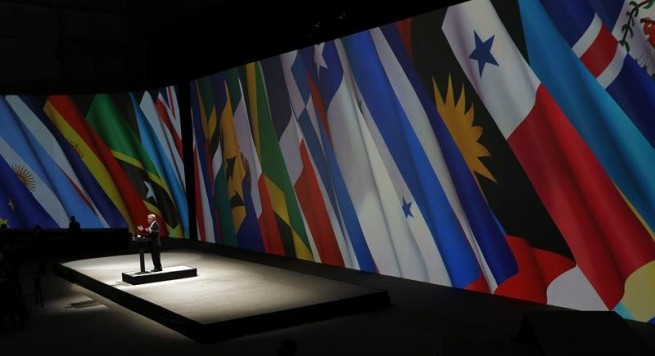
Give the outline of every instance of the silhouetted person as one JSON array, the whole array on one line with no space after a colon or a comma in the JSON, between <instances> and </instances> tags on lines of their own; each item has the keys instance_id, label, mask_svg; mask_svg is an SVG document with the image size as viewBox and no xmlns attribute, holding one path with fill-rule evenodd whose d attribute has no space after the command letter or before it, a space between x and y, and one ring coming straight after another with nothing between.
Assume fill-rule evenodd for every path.
<instances>
[{"instance_id":1,"label":"silhouetted person","mask_svg":"<svg viewBox=\"0 0 655 356\"><path fill-rule=\"evenodd\" d=\"M7 278L13 283L14 283L18 294L22 296L22 288L20 282L20 275L19 271L20 267L20 263L17 248L15 242L15 236L10 232L8 227L4 224L0 228L0 234L2 237L2 243L0 251L0 276Z\"/></svg>"},{"instance_id":2,"label":"silhouetted person","mask_svg":"<svg viewBox=\"0 0 655 356\"><path fill-rule=\"evenodd\" d=\"M30 317L29 313L23 299L23 293L20 282L19 273L19 266L14 252L9 249L8 245L4 245L0 251L0 326L4 317L8 318L12 327L23 327L23 321Z\"/></svg>"},{"instance_id":3,"label":"silhouetted person","mask_svg":"<svg viewBox=\"0 0 655 356\"><path fill-rule=\"evenodd\" d=\"M153 262L154 268L152 272L162 271L162 268L160 254L161 242L159 234L160 234L160 230L159 225L157 221L156 215L151 213L147 215L147 220L148 226L144 228L144 227L140 225L137 228L140 233L146 232L147 233L146 237L150 238L149 248Z\"/></svg>"},{"instance_id":4,"label":"silhouetted person","mask_svg":"<svg viewBox=\"0 0 655 356\"><path fill-rule=\"evenodd\" d=\"M9 279L12 272L13 246L13 241L10 241L10 236L8 233L8 226L4 223L0 225L0 279L4 278Z\"/></svg>"},{"instance_id":5,"label":"silhouetted person","mask_svg":"<svg viewBox=\"0 0 655 356\"><path fill-rule=\"evenodd\" d=\"M297 354L297 344L294 340L290 339L284 339L281 343L279 348L278 351L278 356L293 356Z\"/></svg>"},{"instance_id":6,"label":"silhouetted person","mask_svg":"<svg viewBox=\"0 0 655 356\"><path fill-rule=\"evenodd\" d=\"M46 273L46 251L45 238L42 229L41 225L35 225L33 233L33 241L35 245L38 265L37 274L42 275Z\"/></svg>"},{"instance_id":7,"label":"silhouetted person","mask_svg":"<svg viewBox=\"0 0 655 356\"><path fill-rule=\"evenodd\" d=\"M7 275L8 266L10 259L9 255L12 253L13 245L12 241L10 241L10 238L7 225L4 223L0 225L0 277Z\"/></svg>"},{"instance_id":8,"label":"silhouetted person","mask_svg":"<svg viewBox=\"0 0 655 356\"><path fill-rule=\"evenodd\" d=\"M15 243L15 235L10 232L6 224L1 224L0 230L0 316L7 316L10 320L12 326L23 326L23 321L31 317L23 300L23 291L20 279L20 263L17 249Z\"/></svg>"},{"instance_id":9,"label":"silhouetted person","mask_svg":"<svg viewBox=\"0 0 655 356\"><path fill-rule=\"evenodd\" d=\"M6 223L2 223L1 225L0 223L0 251L4 251L9 249L11 245L12 241L10 240L10 236L9 229ZM1 254L0 256L0 261L1 259Z\"/></svg>"},{"instance_id":10,"label":"silhouetted person","mask_svg":"<svg viewBox=\"0 0 655 356\"><path fill-rule=\"evenodd\" d=\"M78 240L80 236L81 230L80 223L76 220L75 216L71 216L70 219L68 230L69 236L72 240Z\"/></svg>"}]
</instances>

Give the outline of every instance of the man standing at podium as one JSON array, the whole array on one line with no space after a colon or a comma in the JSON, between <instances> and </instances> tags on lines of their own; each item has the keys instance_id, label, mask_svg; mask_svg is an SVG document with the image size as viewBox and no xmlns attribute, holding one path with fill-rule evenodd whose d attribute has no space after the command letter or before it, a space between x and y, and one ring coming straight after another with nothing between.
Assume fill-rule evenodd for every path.
<instances>
[{"instance_id":1,"label":"man standing at podium","mask_svg":"<svg viewBox=\"0 0 655 356\"><path fill-rule=\"evenodd\" d=\"M139 225L137 228L140 233L144 231L148 234L146 237L150 239L149 245L149 249L152 257L154 268L152 272L162 271L162 268L160 256L160 252L161 242L159 234L160 230L159 225L157 221L156 215L151 213L147 215L147 220L148 226L144 228L143 226Z\"/></svg>"}]
</instances>

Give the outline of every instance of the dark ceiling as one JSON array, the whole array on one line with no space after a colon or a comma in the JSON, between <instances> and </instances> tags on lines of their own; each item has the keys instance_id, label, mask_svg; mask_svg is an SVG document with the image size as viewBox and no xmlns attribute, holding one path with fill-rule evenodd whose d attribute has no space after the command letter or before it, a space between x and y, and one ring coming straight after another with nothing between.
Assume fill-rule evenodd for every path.
<instances>
[{"instance_id":1,"label":"dark ceiling","mask_svg":"<svg viewBox=\"0 0 655 356\"><path fill-rule=\"evenodd\" d=\"M84 93L138 90L179 83L224 69L422 13L457 1L403 0L395 6L377 5L373 8L360 8L371 4L356 4L352 1L308 2L304 5L293 4L287 5L228 0L0 0L0 94Z\"/></svg>"}]
</instances>

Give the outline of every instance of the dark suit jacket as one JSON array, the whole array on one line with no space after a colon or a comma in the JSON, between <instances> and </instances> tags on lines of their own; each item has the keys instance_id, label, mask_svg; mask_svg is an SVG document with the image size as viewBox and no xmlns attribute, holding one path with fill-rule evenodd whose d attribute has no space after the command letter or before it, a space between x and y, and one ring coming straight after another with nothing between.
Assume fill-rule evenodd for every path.
<instances>
[{"instance_id":1,"label":"dark suit jacket","mask_svg":"<svg viewBox=\"0 0 655 356\"><path fill-rule=\"evenodd\" d=\"M148 235L149 238L158 246L162 245L161 244L159 236L160 230L159 225L157 221L154 221L150 228L151 229Z\"/></svg>"}]
</instances>

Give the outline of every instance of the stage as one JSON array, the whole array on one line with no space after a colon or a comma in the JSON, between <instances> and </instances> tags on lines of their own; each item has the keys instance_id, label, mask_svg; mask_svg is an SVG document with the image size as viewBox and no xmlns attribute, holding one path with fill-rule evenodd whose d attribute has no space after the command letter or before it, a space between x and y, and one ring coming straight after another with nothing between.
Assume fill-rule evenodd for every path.
<instances>
[{"instance_id":1,"label":"stage","mask_svg":"<svg viewBox=\"0 0 655 356\"><path fill-rule=\"evenodd\" d=\"M235 337L361 312L387 306L389 302L389 295L385 291L241 260L192 250L175 250L162 252L163 272L191 267L197 269L197 276L134 285L123 281L122 274L140 270L139 254L133 254L69 261L55 264L55 273L65 278L199 342L213 342ZM150 255L146 254L146 265L152 270Z\"/></svg>"}]
</instances>

